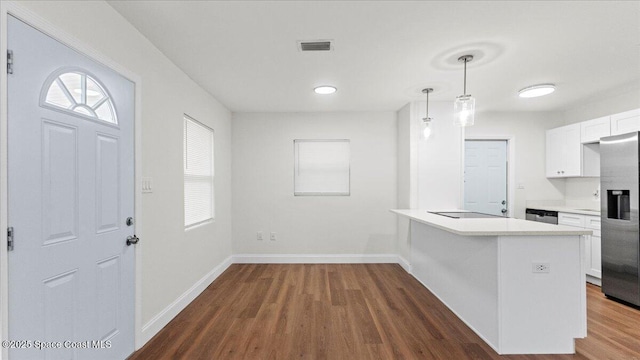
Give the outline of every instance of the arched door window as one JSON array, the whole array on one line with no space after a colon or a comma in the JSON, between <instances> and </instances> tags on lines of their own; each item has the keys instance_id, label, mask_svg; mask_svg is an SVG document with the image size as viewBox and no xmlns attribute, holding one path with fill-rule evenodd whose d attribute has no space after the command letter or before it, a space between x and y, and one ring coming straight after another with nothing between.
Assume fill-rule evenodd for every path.
<instances>
[{"instance_id":1,"label":"arched door window","mask_svg":"<svg viewBox=\"0 0 640 360\"><path fill-rule=\"evenodd\" d=\"M114 124L118 123L117 118L112 100L105 88L98 80L85 72L78 70L72 70L68 71L58 71L50 76L44 88L41 104L51 106L61 110L108 122Z\"/></svg>"}]
</instances>

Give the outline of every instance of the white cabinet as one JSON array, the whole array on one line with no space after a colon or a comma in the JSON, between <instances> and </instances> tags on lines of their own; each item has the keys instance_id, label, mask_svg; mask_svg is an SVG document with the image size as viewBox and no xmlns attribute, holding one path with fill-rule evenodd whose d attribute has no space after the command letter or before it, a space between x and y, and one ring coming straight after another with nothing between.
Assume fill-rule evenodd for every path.
<instances>
[{"instance_id":1,"label":"white cabinet","mask_svg":"<svg viewBox=\"0 0 640 360\"><path fill-rule=\"evenodd\" d=\"M598 216L585 216L585 223L584 227L588 229L595 229L600 230L601 228L601 218Z\"/></svg>"},{"instance_id":2,"label":"white cabinet","mask_svg":"<svg viewBox=\"0 0 640 360\"><path fill-rule=\"evenodd\" d=\"M602 274L601 251L601 230L597 230L593 229L593 234L590 238L590 242L591 246L590 251L590 265L587 269L587 274L597 278L601 280ZM587 258L587 264L589 265L589 258Z\"/></svg>"},{"instance_id":3,"label":"white cabinet","mask_svg":"<svg viewBox=\"0 0 640 360\"><path fill-rule=\"evenodd\" d=\"M593 231L593 235L589 236L585 236L586 238L585 258L586 268L585 270L586 274L598 279L601 279L602 275L601 254L601 231L600 218L601 217L569 213L562 213L558 213L558 224L568 226L587 229Z\"/></svg>"},{"instance_id":4,"label":"white cabinet","mask_svg":"<svg viewBox=\"0 0 640 360\"><path fill-rule=\"evenodd\" d=\"M599 142L601 137L610 136L611 134L611 117L609 116L604 117L582 122L580 123L581 131L581 143L592 143Z\"/></svg>"},{"instance_id":5,"label":"white cabinet","mask_svg":"<svg viewBox=\"0 0 640 360\"><path fill-rule=\"evenodd\" d=\"M608 136L640 131L640 109L633 110L590 120L549 130L546 134L546 178L583 177L599 177L600 160L599 145L600 138Z\"/></svg>"},{"instance_id":6,"label":"white cabinet","mask_svg":"<svg viewBox=\"0 0 640 360\"><path fill-rule=\"evenodd\" d=\"M576 177L581 176L581 164L582 146L580 137L581 133L580 123L579 123L548 130L546 133L546 176L550 178L563 177Z\"/></svg>"},{"instance_id":7,"label":"white cabinet","mask_svg":"<svg viewBox=\"0 0 640 360\"><path fill-rule=\"evenodd\" d=\"M601 279L602 275L601 254L601 219L597 216L585 216L585 228L593 231L593 235L591 235L589 240L590 246L590 253L587 253L587 274L597 278Z\"/></svg>"},{"instance_id":8,"label":"white cabinet","mask_svg":"<svg viewBox=\"0 0 640 360\"><path fill-rule=\"evenodd\" d=\"M621 113L615 114L611 116L611 135L616 135L623 134L636 131L640 131L640 109L636 109L634 110L628 111Z\"/></svg>"},{"instance_id":9,"label":"white cabinet","mask_svg":"<svg viewBox=\"0 0 640 360\"><path fill-rule=\"evenodd\" d=\"M573 227L585 228L585 215L569 213L558 213L558 225L574 226Z\"/></svg>"}]
</instances>

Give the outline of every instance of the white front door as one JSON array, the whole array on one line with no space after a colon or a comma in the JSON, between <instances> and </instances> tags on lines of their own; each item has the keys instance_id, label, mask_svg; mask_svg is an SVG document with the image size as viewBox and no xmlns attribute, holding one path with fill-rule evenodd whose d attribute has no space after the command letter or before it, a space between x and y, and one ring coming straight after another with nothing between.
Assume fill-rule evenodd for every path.
<instances>
[{"instance_id":1,"label":"white front door","mask_svg":"<svg viewBox=\"0 0 640 360\"><path fill-rule=\"evenodd\" d=\"M9 349L10 359L124 359L134 351L134 247L126 244L127 237L134 235L134 226L127 226L126 219L134 214L133 128L134 112L134 85L122 76L10 16L8 20L8 47L13 53L13 73L8 75L8 218L14 234L14 247L8 254L9 278L9 340L24 341Z\"/></svg>"},{"instance_id":2,"label":"white front door","mask_svg":"<svg viewBox=\"0 0 640 360\"><path fill-rule=\"evenodd\" d=\"M465 140L465 149L464 202L466 210L502 216L507 216L507 142L503 140L496 141L474 140Z\"/></svg>"}]
</instances>

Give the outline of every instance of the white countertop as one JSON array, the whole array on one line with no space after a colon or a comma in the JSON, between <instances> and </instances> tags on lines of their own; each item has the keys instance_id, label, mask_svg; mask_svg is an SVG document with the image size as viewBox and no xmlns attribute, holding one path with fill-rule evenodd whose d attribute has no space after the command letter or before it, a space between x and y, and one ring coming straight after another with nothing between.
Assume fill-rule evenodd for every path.
<instances>
[{"instance_id":1,"label":"white countertop","mask_svg":"<svg viewBox=\"0 0 640 360\"><path fill-rule=\"evenodd\" d=\"M591 235L593 231L580 229L573 227L563 226L511 218L492 218L470 219L458 219L430 213L426 210L414 209L408 210L390 210L397 214L408 218L455 234L467 236L502 236L506 235L517 236L538 236L542 235L553 236L576 235Z\"/></svg>"},{"instance_id":2,"label":"white countertop","mask_svg":"<svg viewBox=\"0 0 640 360\"><path fill-rule=\"evenodd\" d=\"M579 214L594 216L600 216L600 209L577 209L573 207L561 206L544 206L530 207L529 208L541 210L555 211L568 213Z\"/></svg>"}]
</instances>

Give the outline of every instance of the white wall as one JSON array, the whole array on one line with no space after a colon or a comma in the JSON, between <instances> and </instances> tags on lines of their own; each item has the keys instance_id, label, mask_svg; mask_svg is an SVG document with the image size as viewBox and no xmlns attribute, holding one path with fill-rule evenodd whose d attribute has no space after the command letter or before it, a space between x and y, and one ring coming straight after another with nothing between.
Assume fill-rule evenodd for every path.
<instances>
[{"instance_id":1,"label":"white wall","mask_svg":"<svg viewBox=\"0 0 640 360\"><path fill-rule=\"evenodd\" d=\"M417 180L416 171L417 167L412 164L416 157L417 152L412 151L412 146L415 141L411 142L411 105L409 102L397 112L397 204L396 209L409 209L414 208L417 201L417 197L411 195L415 193L415 184ZM410 220L402 216L397 216L397 253L409 262L410 254L410 243L409 224Z\"/></svg>"},{"instance_id":2,"label":"white wall","mask_svg":"<svg viewBox=\"0 0 640 360\"><path fill-rule=\"evenodd\" d=\"M398 209L410 209L413 202L411 198L412 176L413 168L412 170L411 157L411 134L410 123L411 119L410 104L407 104L397 112L397 165L398 173L397 177Z\"/></svg>"},{"instance_id":3,"label":"white wall","mask_svg":"<svg viewBox=\"0 0 640 360\"><path fill-rule=\"evenodd\" d=\"M542 112L486 112L477 114L475 125L465 129L465 137L478 138L510 137L515 143L515 164L508 164L515 167L515 200L513 217L525 219L526 201L535 200L563 200L565 188L565 179L547 179L545 173L545 166L546 130L563 125L562 115L558 113ZM519 184L524 188L518 189Z\"/></svg>"},{"instance_id":4,"label":"white wall","mask_svg":"<svg viewBox=\"0 0 640 360\"><path fill-rule=\"evenodd\" d=\"M112 8L104 1L44 1L40 2L19 2L22 5L141 77L142 81L142 176L153 178L153 193L142 196L142 236L139 246L143 252L142 265L142 320L144 325L204 276L231 255L231 141L230 112L189 78ZM184 112L215 130L216 220L212 223L185 233L183 222L183 205L182 116Z\"/></svg>"},{"instance_id":5,"label":"white wall","mask_svg":"<svg viewBox=\"0 0 640 360\"><path fill-rule=\"evenodd\" d=\"M347 113L234 113L232 122L233 164L233 249L235 254L396 254L396 216L388 211L397 206L397 173L396 114L392 112L376 113L351 112ZM293 139L350 139L351 157L351 196L293 196L293 143ZM264 231L265 239L261 241L256 240L257 231ZM277 241L269 241L269 232L277 233Z\"/></svg>"},{"instance_id":6,"label":"white wall","mask_svg":"<svg viewBox=\"0 0 640 360\"><path fill-rule=\"evenodd\" d=\"M609 92L603 91L597 98L587 99L572 106L562 114L565 124L571 124L626 111L640 108L640 80L635 83L614 91Z\"/></svg>"},{"instance_id":7,"label":"white wall","mask_svg":"<svg viewBox=\"0 0 640 360\"><path fill-rule=\"evenodd\" d=\"M571 178L566 180L565 199L565 205L578 208L600 209L601 206L600 201L600 178Z\"/></svg>"},{"instance_id":8,"label":"white wall","mask_svg":"<svg viewBox=\"0 0 640 360\"><path fill-rule=\"evenodd\" d=\"M450 102L430 102L430 116L433 120L431 125L432 129L432 135L428 140L422 137L423 125L426 109L426 103L418 101L407 104L397 112L398 146L398 209L411 209L416 208L428 210L461 209L462 162L462 129L453 125L453 110ZM409 220L398 216L397 223L398 230L397 253L406 260L410 262L410 249L411 243L409 231Z\"/></svg>"},{"instance_id":9,"label":"white wall","mask_svg":"<svg viewBox=\"0 0 640 360\"><path fill-rule=\"evenodd\" d=\"M422 120L425 116L425 102L415 102L412 117L415 131L412 135L417 139L418 153L417 157L418 169L417 177L418 181L417 190L418 208L431 210L456 209L462 208L461 193L462 179L463 129L453 124L453 107L451 102L429 102L429 115L432 119L432 133L428 140L422 139Z\"/></svg>"}]
</instances>

